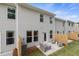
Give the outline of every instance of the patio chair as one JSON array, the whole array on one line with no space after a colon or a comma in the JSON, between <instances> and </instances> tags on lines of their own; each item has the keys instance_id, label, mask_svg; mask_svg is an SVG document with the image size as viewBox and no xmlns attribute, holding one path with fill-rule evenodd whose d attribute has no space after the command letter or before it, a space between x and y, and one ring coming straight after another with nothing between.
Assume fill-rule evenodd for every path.
<instances>
[{"instance_id":1,"label":"patio chair","mask_svg":"<svg viewBox=\"0 0 79 59\"><path fill-rule=\"evenodd\" d=\"M40 48L45 52L51 49L51 46L46 43L40 43Z\"/></svg>"}]
</instances>

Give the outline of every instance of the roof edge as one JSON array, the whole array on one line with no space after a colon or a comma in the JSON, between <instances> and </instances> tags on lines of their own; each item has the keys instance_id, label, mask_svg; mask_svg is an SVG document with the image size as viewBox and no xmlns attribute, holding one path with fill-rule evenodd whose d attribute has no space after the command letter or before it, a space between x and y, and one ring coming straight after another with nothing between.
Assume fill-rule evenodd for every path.
<instances>
[{"instance_id":1,"label":"roof edge","mask_svg":"<svg viewBox=\"0 0 79 59\"><path fill-rule=\"evenodd\" d=\"M56 14L50 12L39 8L31 5L27 3L18 3L18 5L20 5L26 8L29 8L30 9L38 12L44 14L51 16L56 16Z\"/></svg>"}]
</instances>

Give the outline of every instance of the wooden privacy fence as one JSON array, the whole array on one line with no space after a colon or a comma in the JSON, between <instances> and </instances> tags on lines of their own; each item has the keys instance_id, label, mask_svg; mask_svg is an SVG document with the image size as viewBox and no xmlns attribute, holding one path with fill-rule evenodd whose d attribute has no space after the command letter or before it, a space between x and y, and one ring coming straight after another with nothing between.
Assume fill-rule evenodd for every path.
<instances>
[{"instance_id":1,"label":"wooden privacy fence","mask_svg":"<svg viewBox=\"0 0 79 59\"><path fill-rule=\"evenodd\" d=\"M74 40L78 40L79 33L75 32L72 32L68 34L68 39Z\"/></svg>"},{"instance_id":2,"label":"wooden privacy fence","mask_svg":"<svg viewBox=\"0 0 79 59\"><path fill-rule=\"evenodd\" d=\"M13 56L21 56L21 50L22 44L22 40L21 36L19 36L18 41L17 43L18 47L13 49Z\"/></svg>"},{"instance_id":3,"label":"wooden privacy fence","mask_svg":"<svg viewBox=\"0 0 79 59\"><path fill-rule=\"evenodd\" d=\"M55 39L56 42L65 44L66 46L67 44L69 39L76 40L78 40L79 38L79 33L75 32L71 32L73 33L65 34L56 34L54 35Z\"/></svg>"},{"instance_id":4,"label":"wooden privacy fence","mask_svg":"<svg viewBox=\"0 0 79 59\"><path fill-rule=\"evenodd\" d=\"M55 34L55 41L60 43L64 43L62 44L67 45L68 41L68 36L65 34Z\"/></svg>"},{"instance_id":5,"label":"wooden privacy fence","mask_svg":"<svg viewBox=\"0 0 79 59\"><path fill-rule=\"evenodd\" d=\"M18 43L18 55L21 55L22 43L22 39L20 35L19 36L18 40L19 38Z\"/></svg>"},{"instance_id":6,"label":"wooden privacy fence","mask_svg":"<svg viewBox=\"0 0 79 59\"><path fill-rule=\"evenodd\" d=\"M13 56L18 56L18 49L16 48L14 49L13 50Z\"/></svg>"}]
</instances>

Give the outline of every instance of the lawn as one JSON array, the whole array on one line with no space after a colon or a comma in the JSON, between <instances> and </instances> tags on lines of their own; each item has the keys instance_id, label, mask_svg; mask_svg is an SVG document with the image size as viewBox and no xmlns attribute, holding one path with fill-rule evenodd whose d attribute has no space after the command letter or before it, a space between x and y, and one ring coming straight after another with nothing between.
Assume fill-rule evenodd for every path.
<instances>
[{"instance_id":1,"label":"lawn","mask_svg":"<svg viewBox=\"0 0 79 59\"><path fill-rule=\"evenodd\" d=\"M63 48L60 50L59 50L49 56L79 56L79 41L73 41L72 43L68 44L68 46Z\"/></svg>"},{"instance_id":2,"label":"lawn","mask_svg":"<svg viewBox=\"0 0 79 59\"><path fill-rule=\"evenodd\" d=\"M65 47L60 50L59 50L55 52L48 56L79 56L79 41L74 41L70 43L69 42L68 46ZM31 56L46 56L38 49L36 50L33 52L32 52Z\"/></svg>"}]
</instances>

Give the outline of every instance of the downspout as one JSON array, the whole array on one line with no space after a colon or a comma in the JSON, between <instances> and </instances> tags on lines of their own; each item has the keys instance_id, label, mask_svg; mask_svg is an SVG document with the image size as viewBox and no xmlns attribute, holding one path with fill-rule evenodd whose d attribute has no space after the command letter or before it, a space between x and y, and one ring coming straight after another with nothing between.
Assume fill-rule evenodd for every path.
<instances>
[{"instance_id":1,"label":"downspout","mask_svg":"<svg viewBox=\"0 0 79 59\"><path fill-rule=\"evenodd\" d=\"M16 5L16 47L18 51L18 56L21 56L21 52L20 45L19 46L20 42L19 43L20 40L18 30L18 3L14 4Z\"/></svg>"}]
</instances>

